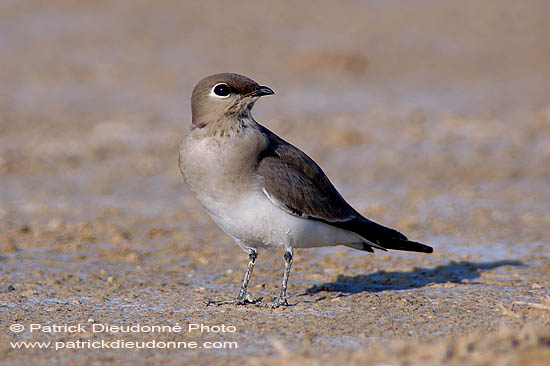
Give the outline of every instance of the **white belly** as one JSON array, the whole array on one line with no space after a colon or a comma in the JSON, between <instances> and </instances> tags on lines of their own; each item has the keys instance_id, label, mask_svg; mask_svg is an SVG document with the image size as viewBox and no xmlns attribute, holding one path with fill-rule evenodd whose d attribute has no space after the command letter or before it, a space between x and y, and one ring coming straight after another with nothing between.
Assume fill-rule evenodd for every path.
<instances>
[{"instance_id":1,"label":"white belly","mask_svg":"<svg viewBox=\"0 0 550 366\"><path fill-rule=\"evenodd\" d=\"M212 201L205 197L199 198L204 207L218 226L227 234L237 240L239 244L255 248L262 247L285 248L291 247L296 248L304 248L355 243L365 241L356 234L319 222L290 215L273 204L262 192L256 191L249 193L234 201L226 204Z\"/></svg>"}]
</instances>

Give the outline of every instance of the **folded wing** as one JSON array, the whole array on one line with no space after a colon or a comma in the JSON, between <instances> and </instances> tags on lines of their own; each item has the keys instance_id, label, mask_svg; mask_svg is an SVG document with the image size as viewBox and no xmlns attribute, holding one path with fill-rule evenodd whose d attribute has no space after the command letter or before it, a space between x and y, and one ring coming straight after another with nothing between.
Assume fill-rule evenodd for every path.
<instances>
[{"instance_id":1,"label":"folded wing","mask_svg":"<svg viewBox=\"0 0 550 366\"><path fill-rule=\"evenodd\" d=\"M307 219L318 221L346 230L354 232L366 240L361 249L355 245L351 247L364 250L372 251L372 247L383 250L390 249L431 253L434 249L423 244L410 241L402 234L397 231L378 224L364 217L349 205L339 193L319 166L302 151L278 137L266 128L262 127L262 132L268 136L270 143L267 149L261 154L257 168L257 173L263 178L264 184L263 191L273 203L290 214Z\"/></svg>"}]
</instances>

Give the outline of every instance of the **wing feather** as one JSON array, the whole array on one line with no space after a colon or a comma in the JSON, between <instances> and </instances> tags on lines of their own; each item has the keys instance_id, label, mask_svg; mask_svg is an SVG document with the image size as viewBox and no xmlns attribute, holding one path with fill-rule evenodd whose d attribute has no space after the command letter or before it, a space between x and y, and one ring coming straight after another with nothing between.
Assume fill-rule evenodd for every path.
<instances>
[{"instance_id":1,"label":"wing feather","mask_svg":"<svg viewBox=\"0 0 550 366\"><path fill-rule=\"evenodd\" d=\"M267 129L263 128L263 132L269 137L270 144L260 157L257 169L258 174L262 176L264 181L264 193L276 204L283 209L297 216L318 218L327 221L346 221L360 216L342 197L319 166L303 152L280 138Z\"/></svg>"},{"instance_id":2,"label":"wing feather","mask_svg":"<svg viewBox=\"0 0 550 366\"><path fill-rule=\"evenodd\" d=\"M303 152L285 141L261 125L262 132L268 136L270 143L260 156L256 170L263 179L263 192L274 204L291 215L322 222L335 227L353 232L365 239L363 250L372 251L371 246L382 250L393 249L432 253L432 248L423 244L410 241L401 233L393 229L381 225L364 217L349 205L336 189L319 166Z\"/></svg>"}]
</instances>

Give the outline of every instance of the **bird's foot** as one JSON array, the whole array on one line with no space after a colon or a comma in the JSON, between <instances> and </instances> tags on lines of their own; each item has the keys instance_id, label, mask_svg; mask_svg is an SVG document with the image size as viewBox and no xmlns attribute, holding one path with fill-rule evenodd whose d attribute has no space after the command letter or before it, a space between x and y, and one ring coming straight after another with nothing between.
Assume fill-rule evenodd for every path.
<instances>
[{"instance_id":1,"label":"bird's foot","mask_svg":"<svg viewBox=\"0 0 550 366\"><path fill-rule=\"evenodd\" d=\"M238 298L234 300L219 300L221 301L213 300L207 300L205 303L206 307L213 305L219 306L222 305L234 305L241 306L250 305L248 304L255 305L263 303L261 302L262 298L253 299L248 296L245 298Z\"/></svg>"},{"instance_id":2,"label":"bird's foot","mask_svg":"<svg viewBox=\"0 0 550 366\"><path fill-rule=\"evenodd\" d=\"M289 306L293 306L297 304L289 304L286 298L277 298L279 299L269 305L270 307L274 309L278 308L282 306L286 307Z\"/></svg>"}]
</instances>

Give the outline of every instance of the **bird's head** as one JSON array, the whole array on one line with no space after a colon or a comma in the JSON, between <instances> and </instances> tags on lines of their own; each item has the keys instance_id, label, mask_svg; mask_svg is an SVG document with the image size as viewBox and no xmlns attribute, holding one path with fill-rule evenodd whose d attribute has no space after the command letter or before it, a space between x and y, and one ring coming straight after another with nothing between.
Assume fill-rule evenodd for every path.
<instances>
[{"instance_id":1,"label":"bird's head","mask_svg":"<svg viewBox=\"0 0 550 366\"><path fill-rule=\"evenodd\" d=\"M249 111L257 100L262 96L274 94L273 90L265 86L261 86L253 80L247 77L238 74L230 73L222 73L209 76L201 80L194 88L191 100L192 114L192 121L194 126L200 128L205 126L210 123L218 121L227 118L238 117Z\"/></svg>"}]
</instances>

